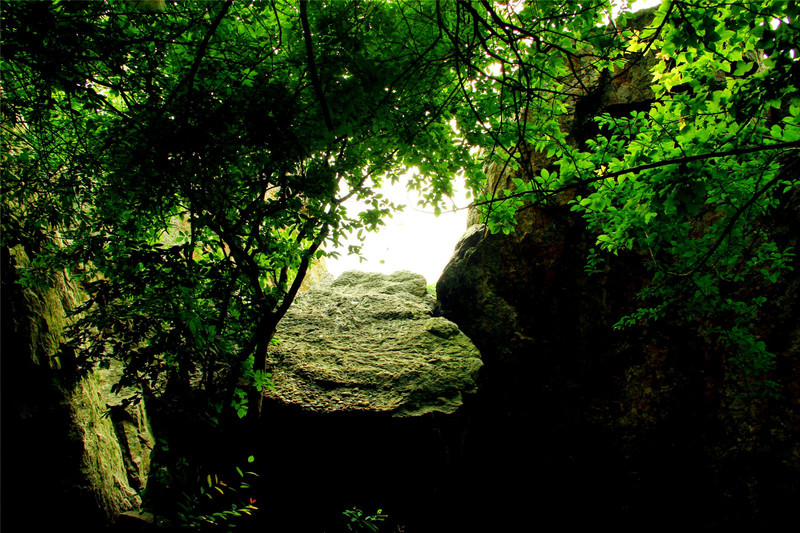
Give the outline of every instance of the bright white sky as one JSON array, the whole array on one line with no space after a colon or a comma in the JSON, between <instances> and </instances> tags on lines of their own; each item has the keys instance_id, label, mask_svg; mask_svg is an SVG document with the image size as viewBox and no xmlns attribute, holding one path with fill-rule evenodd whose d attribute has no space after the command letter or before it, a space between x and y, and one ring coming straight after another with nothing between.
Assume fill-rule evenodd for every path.
<instances>
[{"instance_id":1,"label":"bright white sky","mask_svg":"<svg viewBox=\"0 0 800 533\"><path fill-rule=\"evenodd\" d=\"M385 185L380 191L393 202L406 205L404 210L385 220L385 226L377 233L367 233L362 249L363 263L354 255L347 256L347 245L337 250L343 255L337 260L327 259L327 270L336 277L343 272L352 269L389 274L399 270L409 270L426 276L428 284L435 284L453 253L455 245L466 229L467 210L445 211L437 218L430 209L424 210L418 207L418 197L414 191L408 192L402 180L393 185ZM469 203L463 189L455 192L454 202L456 207L465 208ZM346 204L349 210L357 210L356 203ZM354 237L349 243L359 244Z\"/></svg>"},{"instance_id":2,"label":"bright white sky","mask_svg":"<svg viewBox=\"0 0 800 533\"><path fill-rule=\"evenodd\" d=\"M467 209L445 211L437 218L431 210L423 211L417 206L418 198L413 192L406 191L405 184L401 179L397 184L384 186L382 193L395 203L407 205L405 210L394 214L393 218L385 220L385 226L377 233L367 233L362 250L363 262L359 262L359 257L347 254L347 244L337 250L342 254L338 260L327 258L327 270L337 278L344 271L355 269L370 272L392 273L399 270L408 270L424 275L429 284L435 284L452 255L456 244L466 230ZM462 186L455 194L454 203L457 208L465 208L469 203ZM662 0L641 0L632 3L632 11L659 4ZM348 204L348 210L356 210L356 203ZM354 238L350 244L359 244Z\"/></svg>"}]
</instances>

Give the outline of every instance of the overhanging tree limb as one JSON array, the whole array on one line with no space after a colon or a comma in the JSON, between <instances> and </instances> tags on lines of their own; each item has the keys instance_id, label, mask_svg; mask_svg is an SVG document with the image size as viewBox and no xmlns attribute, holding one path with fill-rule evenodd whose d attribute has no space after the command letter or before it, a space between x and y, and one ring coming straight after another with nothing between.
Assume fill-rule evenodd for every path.
<instances>
[{"instance_id":1,"label":"overhanging tree limb","mask_svg":"<svg viewBox=\"0 0 800 533\"><path fill-rule=\"evenodd\" d=\"M485 205L540 193L555 194L591 183L615 178L628 174L637 174L646 170L668 166L685 164L689 162L734 156L767 151L800 149L800 140L753 147L712 152L654 162L614 172L600 174L591 178L582 178L574 182L552 189L538 189L534 191L525 191L475 202L473 206Z\"/></svg>"},{"instance_id":2,"label":"overhanging tree limb","mask_svg":"<svg viewBox=\"0 0 800 533\"><path fill-rule=\"evenodd\" d=\"M191 95L194 85L194 81L200 66L208 48L209 43L211 39L216 32L221 22L233 4L235 0L225 0L225 1L220 11L214 19L199 46L193 63L187 76L181 80L170 95L169 100L176 96L181 89L188 84L188 93Z\"/></svg>"},{"instance_id":3,"label":"overhanging tree limb","mask_svg":"<svg viewBox=\"0 0 800 533\"><path fill-rule=\"evenodd\" d=\"M742 148L723 151L718 151L671 159L642 165L625 170L618 171L601 175L595 178L587 180L583 180L583 183L587 183L620 176L631 173L635 174L643 171L664 166L684 164L695 161L748 154L753 153L776 150L793 149L800 149L800 141L793 141L746 148Z\"/></svg>"}]
</instances>

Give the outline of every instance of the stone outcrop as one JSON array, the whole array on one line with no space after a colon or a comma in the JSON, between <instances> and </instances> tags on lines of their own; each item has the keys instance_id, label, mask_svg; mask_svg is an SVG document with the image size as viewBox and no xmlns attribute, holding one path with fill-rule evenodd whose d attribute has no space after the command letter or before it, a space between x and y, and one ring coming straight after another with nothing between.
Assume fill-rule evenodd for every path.
<instances>
[{"instance_id":1,"label":"stone outcrop","mask_svg":"<svg viewBox=\"0 0 800 533\"><path fill-rule=\"evenodd\" d=\"M778 365L771 377L782 386L780 399L742 395L738 368L728 362L725 347L709 345L701 330L666 321L643 329L616 331L613 323L636 307L636 294L645 282L645 261L637 253L622 253L601 272L589 275L584 271L585 257L595 238L565 205L523 210L515 233L489 235L482 224L470 226L436 287L442 314L456 323L475 343L484 358L477 396L470 405L470 431L465 443L467 471L492 491L477 493L471 507L494 510L481 518L489 523L504 515L509 528L520 524L509 511L527 505L540 524L555 528L576 507L583 512L569 521L577 526L609 522L625 532L648 520L673 528L690 522L711 531L739 524L773 526L789 516L800 493L800 396L797 385L800 377L800 261L795 261L794 273L768 291L769 302L756 325L770 349L777 354ZM799 247L800 222L794 210L794 220L784 220L775 230L782 246ZM480 468L489 457L494 469ZM525 479L537 479L531 486L519 482Z\"/></svg>"},{"instance_id":2,"label":"stone outcrop","mask_svg":"<svg viewBox=\"0 0 800 533\"><path fill-rule=\"evenodd\" d=\"M365 411L403 417L420 415L431 412L454 413L462 404L462 394L475 392L477 372L482 364L478 352L469 339L449 320L433 315L435 300L428 292L424 277L408 272L398 272L391 275L350 271L329 284L319 286L299 295L275 333L278 344L271 349L268 362L276 389L266 397L313 412L330 413Z\"/></svg>"},{"instance_id":3,"label":"stone outcrop","mask_svg":"<svg viewBox=\"0 0 800 533\"><path fill-rule=\"evenodd\" d=\"M67 328L72 322L69 313L83 301L83 292L62 273L53 273L49 286L25 288L15 284L18 269L27 267L30 261L21 246L3 249L2 372L4 519L13 519L12 512L30 527L61 524L66 515L81 516L81 523L89 529L98 529L111 522L122 512L139 506L148 475L154 440L143 404L121 405L124 394L113 394L110 389L118 376L113 369L95 371L84 377L77 378L61 348Z\"/></svg>"},{"instance_id":4,"label":"stone outcrop","mask_svg":"<svg viewBox=\"0 0 800 533\"><path fill-rule=\"evenodd\" d=\"M742 524L773 525L789 515L800 492L800 430L798 382L800 378L800 261L795 260L794 273L772 288L757 328L780 362L774 377L784 387L782 399L745 397L733 387L738 370L726 361L725 347L710 346L700 330L665 321L643 330L616 331L612 324L636 307L636 295L646 282L646 257L633 250L608 261L603 271L589 275L583 267L596 238L571 210L563 197L545 206L531 206L518 212L515 233L490 235L475 212L437 286L441 314L456 323L476 344L484 360L476 399L470 405L470 432L465 441L465 462L471 477L492 488L466 495L465 508L491 509L472 518L508 531L525 522L512 514L522 507L537 525L547 528L609 524L620 530L638 529L644 522L671 529L690 523L710 530ZM645 62L611 76L587 76L584 93L576 95L572 114L561 122L573 142L580 143L593 133L583 120L600 111L625 114L651 105ZM800 220L795 197L793 207L769 222L780 247L799 248ZM513 189L513 178L526 176L488 167L486 190ZM535 175L551 163L541 154L531 153L528 171Z\"/></svg>"}]
</instances>

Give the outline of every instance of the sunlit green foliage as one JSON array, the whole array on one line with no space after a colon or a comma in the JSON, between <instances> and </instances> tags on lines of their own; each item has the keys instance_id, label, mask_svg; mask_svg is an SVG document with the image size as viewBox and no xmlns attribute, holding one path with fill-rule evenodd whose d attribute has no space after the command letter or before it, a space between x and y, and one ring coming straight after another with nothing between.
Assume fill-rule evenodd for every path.
<instances>
[{"instance_id":1,"label":"sunlit green foliage","mask_svg":"<svg viewBox=\"0 0 800 533\"><path fill-rule=\"evenodd\" d=\"M516 13L498 6L482 12L489 67L462 85L470 104L459 112L459 126L472 141L482 145L490 161L514 174L508 189L487 191L481 199L491 232L512 232L515 212L530 202L570 202L598 237L586 271L598 272L606 258L626 250L641 254L651 269L652 280L640 295L642 308L618 321L621 328L669 316L694 327L701 323L716 324L704 333L711 343L723 343L746 374L763 374L774 362L751 323L767 299L762 288L776 283L791 266L794 250L781 247L769 231L769 220L782 210L796 209L800 139L800 66L798 54L800 6L789 1L671 1L664 2L647 21L624 13L612 22L604 4L532 2ZM651 61L652 93L621 115L618 109L606 109L599 94L640 62Z\"/></svg>"},{"instance_id":2,"label":"sunlit green foliage","mask_svg":"<svg viewBox=\"0 0 800 533\"><path fill-rule=\"evenodd\" d=\"M643 27L606 0L500 2L457 0L380 2L357 1L55 2L8 2L3 5L3 246L24 245L35 259L25 281L36 284L51 268L67 268L91 293L72 343L82 368L114 357L127 363L124 383L140 383L153 393L201 388L243 415L248 404L242 385L270 386L263 360L277 324L294 298L311 262L348 234L378 229L395 206L380 194L380 185L415 167L408 184L438 211L458 174L476 191L484 185L484 163L517 172L509 187L479 197L491 232L512 232L516 210L529 203L568 199L598 237L587 270L599 270L607 256L629 249L645 255L653 272L639 311L620 319L620 327L669 315L691 320L725 314L728 318L710 335L738 350L744 368L768 368L770 356L748 324L765 300L757 292L743 299L738 289L747 284L777 282L792 257L774 241L761 223L796 194L800 107L797 52L800 6L791 0L667 1ZM587 88L601 86L644 57L655 58L649 105L621 116L606 111ZM343 203L351 197L366 201L364 213L347 212Z\"/></svg>"},{"instance_id":3,"label":"sunlit green foliage","mask_svg":"<svg viewBox=\"0 0 800 533\"><path fill-rule=\"evenodd\" d=\"M385 521L388 515L383 514L381 509L378 509L374 515L367 514L357 507L346 510L342 513L346 521L346 527L349 532L378 532L379 528L378 523Z\"/></svg>"},{"instance_id":4,"label":"sunlit green foliage","mask_svg":"<svg viewBox=\"0 0 800 533\"><path fill-rule=\"evenodd\" d=\"M376 230L395 206L379 193L380 185L413 166L419 169L412 182L435 207L451 189L451 176L470 160L465 145L451 143L449 122L456 101L448 62L454 50L438 29L436 3L333 2L168 2L162 12L143 12L134 2L13 2L3 6L4 176L4 245L24 244L35 248L43 270L66 267L91 293L73 342L83 367L115 357L126 362L125 383L139 383L158 393L162 379L177 391L198 385L232 394L240 377L265 385L263 359L277 323L290 304L310 263L323 254L322 243L338 243L347 233ZM360 213L348 213L342 203L351 197L365 201L369 208Z\"/></svg>"}]
</instances>

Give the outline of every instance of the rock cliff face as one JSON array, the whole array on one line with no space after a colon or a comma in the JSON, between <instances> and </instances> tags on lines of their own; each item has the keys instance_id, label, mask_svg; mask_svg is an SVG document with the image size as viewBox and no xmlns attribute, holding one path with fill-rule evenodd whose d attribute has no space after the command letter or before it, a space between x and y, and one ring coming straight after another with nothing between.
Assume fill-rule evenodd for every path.
<instances>
[{"instance_id":1,"label":"rock cliff face","mask_svg":"<svg viewBox=\"0 0 800 533\"><path fill-rule=\"evenodd\" d=\"M473 508L492 510L474 515L474 521L514 528L525 522L513 510L524 509L539 526L587 526L607 523L627 531L648 522L664 528L693 525L714 530L736 524L769 525L789 516L800 493L800 431L798 381L800 377L800 263L795 263L795 275L768 293L771 303L759 319L760 332L781 363L775 377L783 386L783 399L744 398L731 387L736 370L726 364L722 348L708 345L699 331L666 322L642 331L615 331L612 324L635 307L637 291L645 284L646 261L637 252L622 253L601 272L590 276L584 270L587 254L596 239L562 199L557 203L520 210L515 233L490 235L475 212L437 286L441 314L456 323L475 343L484 358L477 396L469 405L470 431L465 441L465 463L483 488L472 497ZM582 119L600 110L623 114L650 106L647 66L644 62L610 81L598 76L584 78L584 92L576 95L572 112L561 124L577 144L591 134ZM782 246L797 248L800 224L796 209L769 223ZM514 175L489 167L487 190L511 189ZM551 163L540 153L529 154L533 175Z\"/></svg>"},{"instance_id":2,"label":"rock cliff face","mask_svg":"<svg viewBox=\"0 0 800 533\"><path fill-rule=\"evenodd\" d=\"M465 440L465 461L471 475L493 489L476 493L472 507L494 510L474 520L494 523L498 514L509 528L520 524L512 509L527 507L542 526L608 524L628 531L649 520L664 528L690 523L712 531L738 523L766 527L789 517L800 494L800 421L798 417L800 366L800 280L796 275L770 293L772 304L758 320L766 342L778 355L779 365L773 378L783 386L781 399L743 398L734 386L737 370L726 363L721 348L708 345L700 332L667 322L639 331L615 331L611 326L636 303L635 296L643 281L644 264L637 254L622 255L603 272L590 276L584 272L585 256L594 239L565 206L525 210L515 234L486 235L483 225L472 225L459 244L437 287L442 314L457 323L481 351L483 362L477 396L469 405L470 431ZM798 219L775 231L785 232L788 245L797 246Z\"/></svg>"},{"instance_id":3,"label":"rock cliff face","mask_svg":"<svg viewBox=\"0 0 800 533\"><path fill-rule=\"evenodd\" d=\"M24 289L14 284L18 269L28 266L28 258L21 247L3 250L2 337L3 511L4 524L19 524L20 520L34 528L79 522L91 530L98 529L113 521L121 512L138 507L141 503L140 493L146 485L154 439L142 404L124 407L119 404L123 397L110 392L115 375L113 370L100 370L80 379L75 380L61 350L65 329L70 323L69 313L81 302L82 292L61 273L55 273L49 287Z\"/></svg>"},{"instance_id":4,"label":"rock cliff face","mask_svg":"<svg viewBox=\"0 0 800 533\"><path fill-rule=\"evenodd\" d=\"M727 363L721 348L708 345L700 332L667 322L641 331L614 331L613 324L636 305L635 296L644 281L644 264L635 253L619 257L603 272L589 277L583 270L586 254L594 239L565 206L526 210L514 235L487 235L483 225L472 225L465 234L437 286L442 315L452 320L475 342L483 357L477 397L469 406L470 426L464 461L482 485L494 488L475 497L473 507L494 509L482 519L492 524L496 512L510 528L520 523L511 510L527 506L543 526L571 523L577 527L606 522L626 531L649 519L669 528L688 523L713 530L741 523L767 527L789 517L800 495L800 421L798 417L800 366L800 280L796 275L772 291L770 308L759 318L760 331L780 362L773 378L782 385L781 399L746 398L735 388L737 369ZM779 231L799 235L797 219ZM797 247L796 237L790 237L786 244Z\"/></svg>"}]
</instances>

